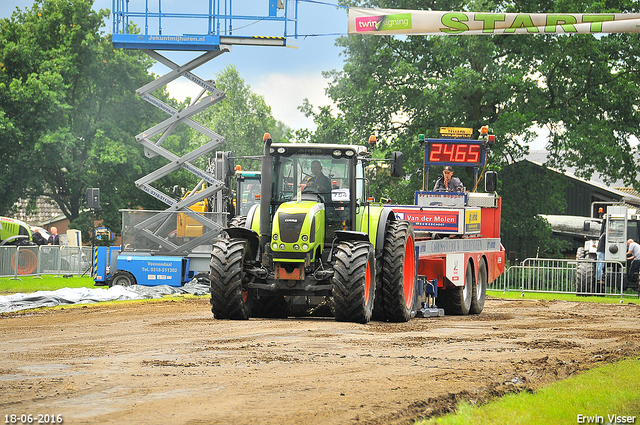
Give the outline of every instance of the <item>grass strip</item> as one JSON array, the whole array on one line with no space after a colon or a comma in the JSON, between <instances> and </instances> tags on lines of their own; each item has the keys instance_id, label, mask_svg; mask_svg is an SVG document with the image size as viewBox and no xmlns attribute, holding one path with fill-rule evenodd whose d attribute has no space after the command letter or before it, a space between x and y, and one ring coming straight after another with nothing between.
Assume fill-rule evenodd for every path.
<instances>
[{"instance_id":1,"label":"grass strip","mask_svg":"<svg viewBox=\"0 0 640 425\"><path fill-rule=\"evenodd\" d=\"M518 425L597 423L603 424L614 423L640 423L640 358L633 358L595 368L581 373L571 378L557 382L541 389L532 394L526 392L511 394L481 406L475 407L464 401L458 405L456 413L415 423L419 425L466 425L470 424L501 425L506 423Z\"/></svg>"},{"instance_id":2,"label":"grass strip","mask_svg":"<svg viewBox=\"0 0 640 425\"><path fill-rule=\"evenodd\" d=\"M505 292L501 290L488 290L486 295L494 298L513 299L524 299L547 300L558 300L578 302L606 303L615 304L620 304L620 296L576 296L575 294L567 293L561 293L521 292L516 290ZM623 303L640 304L640 301L637 296L626 296L622 298Z\"/></svg>"},{"instance_id":3,"label":"grass strip","mask_svg":"<svg viewBox=\"0 0 640 425\"><path fill-rule=\"evenodd\" d=\"M94 282L91 276L80 276L74 275L70 277L66 277L54 275L41 275L41 278L30 276L24 276L17 279L13 279L6 277L0 279L0 295L6 295L16 293L30 293L38 291L52 291L64 288L74 288L87 287L91 288L95 287Z\"/></svg>"}]
</instances>

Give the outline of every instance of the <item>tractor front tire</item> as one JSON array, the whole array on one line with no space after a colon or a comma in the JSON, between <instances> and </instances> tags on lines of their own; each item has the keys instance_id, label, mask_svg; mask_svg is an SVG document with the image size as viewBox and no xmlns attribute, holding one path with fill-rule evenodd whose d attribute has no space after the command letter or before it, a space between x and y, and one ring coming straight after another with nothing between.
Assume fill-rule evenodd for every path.
<instances>
[{"instance_id":1,"label":"tractor front tire","mask_svg":"<svg viewBox=\"0 0 640 425\"><path fill-rule=\"evenodd\" d=\"M449 288L443 290L439 290L437 300L438 306L444 309L446 315L466 315L470 313L473 296L473 288L475 285L475 280L472 266L470 260L466 267L465 281L464 286Z\"/></svg>"},{"instance_id":2,"label":"tractor front tire","mask_svg":"<svg viewBox=\"0 0 640 425\"><path fill-rule=\"evenodd\" d=\"M375 260L373 250L370 243L359 241L345 241L338 244L335 257L334 274L332 281L332 290L335 318L338 321L348 322L367 323L371 320L375 294Z\"/></svg>"},{"instance_id":3,"label":"tractor front tire","mask_svg":"<svg viewBox=\"0 0 640 425\"><path fill-rule=\"evenodd\" d=\"M245 277L244 264L248 252L245 239L217 239L213 244L210 266L210 285L212 312L217 319L246 320L250 318L252 297L248 290L243 290L243 281Z\"/></svg>"},{"instance_id":4,"label":"tractor front tire","mask_svg":"<svg viewBox=\"0 0 640 425\"><path fill-rule=\"evenodd\" d=\"M407 221L396 221L389 223L386 230L383 251L382 290L383 288L382 304L386 320L393 322L406 322L412 319L415 299L415 277L416 273L413 226Z\"/></svg>"},{"instance_id":5,"label":"tractor front tire","mask_svg":"<svg viewBox=\"0 0 640 425\"><path fill-rule=\"evenodd\" d=\"M575 279L576 291L576 295L586 295L595 292L600 292L596 280L596 263L581 261L580 260L590 259L585 250L579 248L577 254L577 259Z\"/></svg>"}]
</instances>

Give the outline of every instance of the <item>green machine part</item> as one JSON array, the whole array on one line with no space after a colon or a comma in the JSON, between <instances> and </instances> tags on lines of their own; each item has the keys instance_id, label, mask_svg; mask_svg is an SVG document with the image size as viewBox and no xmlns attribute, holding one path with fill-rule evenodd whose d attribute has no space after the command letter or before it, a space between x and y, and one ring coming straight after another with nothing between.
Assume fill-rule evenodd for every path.
<instances>
[{"instance_id":1,"label":"green machine part","mask_svg":"<svg viewBox=\"0 0 640 425\"><path fill-rule=\"evenodd\" d=\"M302 262L306 261L314 262L322 253L325 240L325 209L322 203L308 201L294 202L284 202L280 205L274 217L272 230L271 245L274 261L285 262Z\"/></svg>"},{"instance_id":2,"label":"green machine part","mask_svg":"<svg viewBox=\"0 0 640 425\"><path fill-rule=\"evenodd\" d=\"M27 224L22 221L6 217L0 217L0 241L8 242L15 241L20 236L28 240L32 240L32 234L30 228Z\"/></svg>"}]
</instances>

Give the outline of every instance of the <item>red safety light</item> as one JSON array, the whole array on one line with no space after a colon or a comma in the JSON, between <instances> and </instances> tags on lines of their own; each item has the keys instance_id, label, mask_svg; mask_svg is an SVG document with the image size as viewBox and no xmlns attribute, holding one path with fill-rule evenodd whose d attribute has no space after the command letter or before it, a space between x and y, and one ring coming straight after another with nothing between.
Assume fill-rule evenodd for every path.
<instances>
[{"instance_id":1,"label":"red safety light","mask_svg":"<svg viewBox=\"0 0 640 425\"><path fill-rule=\"evenodd\" d=\"M270 133L265 133L263 137L263 143L265 143L269 140L271 139Z\"/></svg>"},{"instance_id":2,"label":"red safety light","mask_svg":"<svg viewBox=\"0 0 640 425\"><path fill-rule=\"evenodd\" d=\"M377 143L377 139L375 135L371 135L369 138L368 144L369 143L373 148Z\"/></svg>"}]
</instances>

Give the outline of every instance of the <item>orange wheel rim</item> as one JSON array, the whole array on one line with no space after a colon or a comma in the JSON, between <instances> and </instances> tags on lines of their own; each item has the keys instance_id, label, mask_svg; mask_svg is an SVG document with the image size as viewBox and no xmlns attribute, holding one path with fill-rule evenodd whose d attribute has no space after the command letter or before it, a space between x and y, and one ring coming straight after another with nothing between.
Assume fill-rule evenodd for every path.
<instances>
[{"instance_id":1,"label":"orange wheel rim","mask_svg":"<svg viewBox=\"0 0 640 425\"><path fill-rule=\"evenodd\" d=\"M414 279L415 275L415 260L414 241L412 236L408 237L405 249L405 256L403 280L403 288L406 308L410 308L412 303L415 281Z\"/></svg>"},{"instance_id":2,"label":"orange wheel rim","mask_svg":"<svg viewBox=\"0 0 640 425\"><path fill-rule=\"evenodd\" d=\"M366 270L365 283L364 287L365 291L364 297L365 305L369 304L370 295L371 283L371 268L370 261L368 261L367 264Z\"/></svg>"},{"instance_id":3,"label":"orange wheel rim","mask_svg":"<svg viewBox=\"0 0 640 425\"><path fill-rule=\"evenodd\" d=\"M35 253L29 250L22 250L13 255L11 261L12 270L16 270L16 255L17 257L17 273L21 275L25 275L32 274L36 270L37 266L37 257Z\"/></svg>"}]
</instances>

